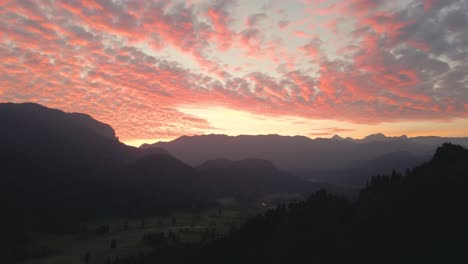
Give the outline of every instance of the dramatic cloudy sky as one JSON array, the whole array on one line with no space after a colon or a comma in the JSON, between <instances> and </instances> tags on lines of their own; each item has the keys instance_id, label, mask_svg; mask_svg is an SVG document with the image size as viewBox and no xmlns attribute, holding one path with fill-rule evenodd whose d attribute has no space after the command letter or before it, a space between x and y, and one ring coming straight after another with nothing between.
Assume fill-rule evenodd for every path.
<instances>
[{"instance_id":1,"label":"dramatic cloudy sky","mask_svg":"<svg viewBox=\"0 0 468 264\"><path fill-rule=\"evenodd\" d=\"M71 112L84 112L114 127L120 139L130 144L171 139L184 134L188 135L205 133L306 135L312 137L329 137L335 134L358 137L377 132L389 134L468 136L468 0L290 0L157 0L153 1L89 0L83 1L37 0L0 0L0 102L34 102Z\"/></svg>"}]
</instances>

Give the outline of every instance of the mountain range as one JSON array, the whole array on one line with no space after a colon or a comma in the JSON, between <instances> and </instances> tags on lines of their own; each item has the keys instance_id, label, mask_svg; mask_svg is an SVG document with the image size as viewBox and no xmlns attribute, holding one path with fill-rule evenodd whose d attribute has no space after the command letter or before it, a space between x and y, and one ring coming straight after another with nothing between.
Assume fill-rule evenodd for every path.
<instances>
[{"instance_id":1,"label":"mountain range","mask_svg":"<svg viewBox=\"0 0 468 264\"><path fill-rule=\"evenodd\" d=\"M169 142L158 142L154 144L144 144L139 148L143 149L162 148L181 160L193 166L197 166L209 160L216 159L242 160L251 158L269 160L280 169L309 180L345 185L362 186L371 176L390 172L394 169L399 171L403 171L430 159L433 152L442 143L449 142L468 147L468 138L418 137L388 137L382 134L374 134L361 139L342 138L338 136L329 139L325 138L312 139L302 136L258 135L254 136L244 135L238 136L214 135L183 136Z\"/></svg>"},{"instance_id":2,"label":"mountain range","mask_svg":"<svg viewBox=\"0 0 468 264\"><path fill-rule=\"evenodd\" d=\"M162 142L137 148L128 146L119 141L112 127L97 121L85 114L69 113L30 103L20 104L5 103L0 105L0 164L2 170L0 191L5 210L24 219L34 216L37 220L43 217L45 223L55 218L59 223L58 215L80 220L95 215L152 213L212 203L219 198L230 196L240 199L254 199L270 193L309 193L324 187L331 189L336 185L362 185L373 175L412 167L430 158L431 153L440 142L450 141L466 146L467 138L407 137L392 138L381 135L373 135L361 140L346 139L335 137L331 139L312 139L305 137L287 137L275 135L230 137L224 135L184 136L170 142Z\"/></svg>"},{"instance_id":3,"label":"mountain range","mask_svg":"<svg viewBox=\"0 0 468 264\"><path fill-rule=\"evenodd\" d=\"M35 218L34 223L40 225L45 223L49 226L57 227L72 220L79 222L95 216L117 215L159 214L180 208L191 208L212 204L218 198L228 196L253 198L272 192L302 192L307 193L317 189L317 185L279 171L270 161L263 160L229 161L212 160L198 167L190 166L169 154L164 149L151 147L147 149L131 147L120 142L111 127L83 114L68 113L34 104L7 104L0 104L0 166L2 170L1 177L0 196L4 210L14 221Z\"/></svg>"},{"instance_id":4,"label":"mountain range","mask_svg":"<svg viewBox=\"0 0 468 264\"><path fill-rule=\"evenodd\" d=\"M259 254L248 253L247 248L254 249L266 240L275 253L273 261L285 262L282 249L287 249L288 255L304 256L304 249L294 245L311 245L319 259L324 260L341 248L358 259L368 260L365 252L378 241L382 246L376 247L369 260L385 255L387 248L394 247L403 252L402 257L413 253L404 251L412 245L419 245L418 250L425 251L427 245L417 243L435 242L429 245L433 250L445 246L437 241L449 241L451 237L462 238L456 233L467 223L462 212L466 211L466 149L449 143L437 148L444 141L467 146L468 138L414 137L387 137L380 133L358 140L336 136L330 139L268 135L234 137L222 135L184 136L170 142L162 142L137 148L128 146L120 142L111 126L102 123L85 114L67 113L35 104L0 103L0 204L2 208L0 245L4 247L16 244L22 247L21 234L30 231L78 231L81 224L87 220L111 216L136 217L171 213L176 210L189 210L218 206L217 201L227 197L240 201L257 201L270 194L298 193L305 195L323 188L334 191L343 189L336 186L358 186L367 183L353 203L320 191L304 202L287 207L283 206L251 220L221 244L209 244L200 254L218 252L212 256L224 259L239 249L248 255L236 253L232 263L238 263L252 256L269 259L271 250L259 249ZM343 244L327 244L330 237ZM449 236L444 232L456 221ZM374 175L391 173L391 177L384 176L369 178ZM425 163L413 170L405 170L421 163ZM434 240L428 230L436 230ZM411 236L406 237L406 231L412 231ZM380 228L380 224L394 228ZM404 177L396 171L405 171ZM406 216L410 216L412 220L407 222ZM343 262L340 255L336 260ZM401 237L413 242L407 243Z\"/></svg>"},{"instance_id":5,"label":"mountain range","mask_svg":"<svg viewBox=\"0 0 468 264\"><path fill-rule=\"evenodd\" d=\"M331 264L338 263L467 263L468 207L467 201L468 197L468 150L458 145L444 143L427 162L413 168L404 174L394 172L388 175L373 177L354 200L345 199L322 190L311 195L306 200L279 206L249 219L237 229L233 229L226 237L210 242L193 245L171 246L155 250L145 256L131 259L133 263L152 263L156 262L171 263L201 262L207 263L300 263L310 259L314 262ZM116 264L126 263L127 259Z\"/></svg>"}]
</instances>

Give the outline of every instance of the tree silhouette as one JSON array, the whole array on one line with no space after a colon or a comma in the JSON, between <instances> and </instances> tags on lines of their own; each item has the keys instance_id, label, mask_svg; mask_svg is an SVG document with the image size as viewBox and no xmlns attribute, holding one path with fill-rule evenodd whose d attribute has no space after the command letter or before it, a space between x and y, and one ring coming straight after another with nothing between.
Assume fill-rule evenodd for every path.
<instances>
[{"instance_id":1,"label":"tree silhouette","mask_svg":"<svg viewBox=\"0 0 468 264\"><path fill-rule=\"evenodd\" d=\"M90 252L86 251L88 252L85 252L83 259L86 264L89 264L91 260L91 256Z\"/></svg>"},{"instance_id":2,"label":"tree silhouette","mask_svg":"<svg viewBox=\"0 0 468 264\"><path fill-rule=\"evenodd\" d=\"M115 238L112 238L110 242L110 247L111 249L115 249L117 246L117 242Z\"/></svg>"}]
</instances>

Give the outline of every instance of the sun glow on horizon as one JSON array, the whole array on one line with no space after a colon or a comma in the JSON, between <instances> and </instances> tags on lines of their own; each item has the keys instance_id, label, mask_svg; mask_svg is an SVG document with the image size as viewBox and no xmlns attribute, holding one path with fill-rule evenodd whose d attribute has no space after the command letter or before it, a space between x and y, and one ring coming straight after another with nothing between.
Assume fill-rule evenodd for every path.
<instances>
[{"instance_id":1,"label":"sun glow on horizon","mask_svg":"<svg viewBox=\"0 0 468 264\"><path fill-rule=\"evenodd\" d=\"M419 122L415 125L412 121L391 122L376 124L358 124L333 120L320 120L289 116L276 117L255 114L248 112L217 106L206 107L188 106L181 106L176 109L182 113L207 120L212 128L189 135L217 134L223 134L231 136L248 135L266 135L275 134L285 136L305 136L312 139L317 138L330 138L335 135L357 139L361 139L371 134L382 133L388 136L400 136L405 135L410 137L423 136L459 137L468 136L468 119L456 119L449 121L434 122L434 121ZM127 145L138 147L145 143L150 144L158 142L165 142L173 140L180 136L173 137L146 139L139 139L124 141Z\"/></svg>"}]
</instances>

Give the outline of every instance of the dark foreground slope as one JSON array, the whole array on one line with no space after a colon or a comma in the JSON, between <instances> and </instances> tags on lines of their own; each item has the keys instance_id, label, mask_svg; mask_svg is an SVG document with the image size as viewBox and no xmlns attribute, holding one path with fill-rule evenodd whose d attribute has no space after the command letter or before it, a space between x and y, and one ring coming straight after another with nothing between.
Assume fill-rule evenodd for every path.
<instances>
[{"instance_id":1,"label":"dark foreground slope","mask_svg":"<svg viewBox=\"0 0 468 264\"><path fill-rule=\"evenodd\" d=\"M200 199L193 196L193 189L197 189L198 175L195 170L167 154L163 150L155 149L145 151L124 145L116 137L113 129L108 125L99 122L84 114L74 114L46 108L36 104L0 104L0 165L1 169L0 180L0 199L4 216L1 221L10 221L16 224L23 223L28 226L41 226L58 227L63 223L78 222L94 216L146 213L138 210L140 202L147 201L152 210L165 209L183 205L189 207ZM153 192L142 192L141 185Z\"/></svg>"},{"instance_id":2,"label":"dark foreground slope","mask_svg":"<svg viewBox=\"0 0 468 264\"><path fill-rule=\"evenodd\" d=\"M0 104L0 205L1 209L0 226L0 258L2 263L11 263L29 257L30 252L26 250L29 240L27 234L31 231L62 232L77 232L81 223L92 219L113 216L123 216L128 217L164 214L172 210L202 206L210 202L201 187L197 171L159 149L142 150L124 145L116 137L113 129L108 125L98 122L87 115L67 113L34 104Z\"/></svg>"},{"instance_id":3,"label":"dark foreground slope","mask_svg":"<svg viewBox=\"0 0 468 264\"><path fill-rule=\"evenodd\" d=\"M353 203L320 190L306 201L278 207L252 219L223 239L202 245L177 245L158 250L145 257L123 261L117 263L185 263L189 261L196 263L300 263L304 262L319 263L468 263L468 191L468 150L456 145L446 144L438 148L431 161L414 169L404 176L394 173L390 176L375 176L362 191L358 200Z\"/></svg>"}]
</instances>

